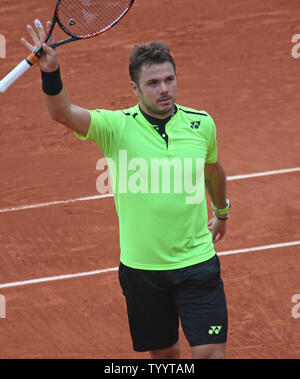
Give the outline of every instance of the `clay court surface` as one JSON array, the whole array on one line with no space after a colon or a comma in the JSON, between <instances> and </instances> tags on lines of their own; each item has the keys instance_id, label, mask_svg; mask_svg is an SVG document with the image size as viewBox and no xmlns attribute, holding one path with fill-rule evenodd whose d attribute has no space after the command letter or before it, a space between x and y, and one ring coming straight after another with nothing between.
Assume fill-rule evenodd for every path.
<instances>
[{"instance_id":1,"label":"clay court surface","mask_svg":"<svg viewBox=\"0 0 300 379\"><path fill-rule=\"evenodd\" d=\"M114 29L94 39L65 46L59 50L63 79L73 103L89 108L121 109L134 105L136 100L129 87L128 64L129 51L135 43L156 40L168 41L177 63L179 80L179 95L176 103L210 112L216 123L219 143L219 156L229 176L228 194L233 204L227 234L215 247L220 256L229 310L228 358L300 358L300 318L292 317L293 296L300 293L300 241L299 226L300 220L299 87L300 61L292 57L292 35L300 33L299 4L298 0L251 0L247 1L195 0L137 0L129 15ZM80 142L70 132L49 119L44 104L38 67L34 67L0 98L0 181L0 294L6 298L6 318L0 318L0 358L146 358L147 354L132 351L124 299L120 289L116 270L101 272L97 271L117 267L119 263L118 222L112 197L96 199L97 161L102 155L92 142ZM7 37L6 59L0 59L1 78L28 53L19 40L26 35L25 26L36 18L44 22L51 17L54 0L2 0L0 6L0 33ZM181 333L182 358L190 358L189 348ZM58 278L62 275L85 273L91 275ZM42 278L56 279L36 282L25 282ZM248 177L253 172L263 175ZM75 200L84 197L84 201Z\"/></svg>"}]
</instances>

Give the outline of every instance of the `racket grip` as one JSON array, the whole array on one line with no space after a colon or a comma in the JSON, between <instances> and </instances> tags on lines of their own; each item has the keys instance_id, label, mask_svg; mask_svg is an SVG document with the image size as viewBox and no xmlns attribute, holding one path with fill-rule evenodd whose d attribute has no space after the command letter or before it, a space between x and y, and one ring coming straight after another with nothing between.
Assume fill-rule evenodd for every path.
<instances>
[{"instance_id":1,"label":"racket grip","mask_svg":"<svg viewBox=\"0 0 300 379\"><path fill-rule=\"evenodd\" d=\"M2 93L6 91L11 85L29 69L32 65L28 59L25 59L19 64L10 72L0 81L0 92Z\"/></svg>"}]
</instances>

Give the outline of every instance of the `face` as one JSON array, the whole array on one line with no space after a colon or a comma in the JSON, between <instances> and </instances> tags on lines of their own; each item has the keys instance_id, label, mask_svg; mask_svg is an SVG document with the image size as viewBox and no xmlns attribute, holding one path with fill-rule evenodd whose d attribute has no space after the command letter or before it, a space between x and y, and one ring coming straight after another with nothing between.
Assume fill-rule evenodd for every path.
<instances>
[{"instance_id":1,"label":"face","mask_svg":"<svg viewBox=\"0 0 300 379\"><path fill-rule=\"evenodd\" d=\"M138 85L132 81L131 84L134 92L138 98L141 109L146 113L154 117L163 119L171 115L172 113L177 92L177 78L172 65L170 62L165 62L160 64L146 65L141 67L140 77Z\"/></svg>"}]
</instances>

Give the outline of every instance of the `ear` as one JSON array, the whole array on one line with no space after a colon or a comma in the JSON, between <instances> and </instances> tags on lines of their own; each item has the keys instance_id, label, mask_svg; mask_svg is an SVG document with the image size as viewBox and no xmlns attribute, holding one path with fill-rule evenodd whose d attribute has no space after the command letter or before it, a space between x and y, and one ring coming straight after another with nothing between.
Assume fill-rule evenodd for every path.
<instances>
[{"instance_id":1,"label":"ear","mask_svg":"<svg viewBox=\"0 0 300 379\"><path fill-rule=\"evenodd\" d=\"M140 91L138 85L133 81L131 81L130 84L133 91L136 96L139 97L140 93Z\"/></svg>"}]
</instances>

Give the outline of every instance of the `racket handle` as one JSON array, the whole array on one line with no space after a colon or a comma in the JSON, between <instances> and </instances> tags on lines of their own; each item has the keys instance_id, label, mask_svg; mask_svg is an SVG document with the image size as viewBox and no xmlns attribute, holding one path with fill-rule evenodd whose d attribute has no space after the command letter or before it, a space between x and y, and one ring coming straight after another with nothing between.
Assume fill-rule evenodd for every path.
<instances>
[{"instance_id":1,"label":"racket handle","mask_svg":"<svg viewBox=\"0 0 300 379\"><path fill-rule=\"evenodd\" d=\"M13 83L27 71L27 70L40 58L36 57L33 53L30 55L20 63L10 72L0 81L0 93L2 93L6 91Z\"/></svg>"}]
</instances>

